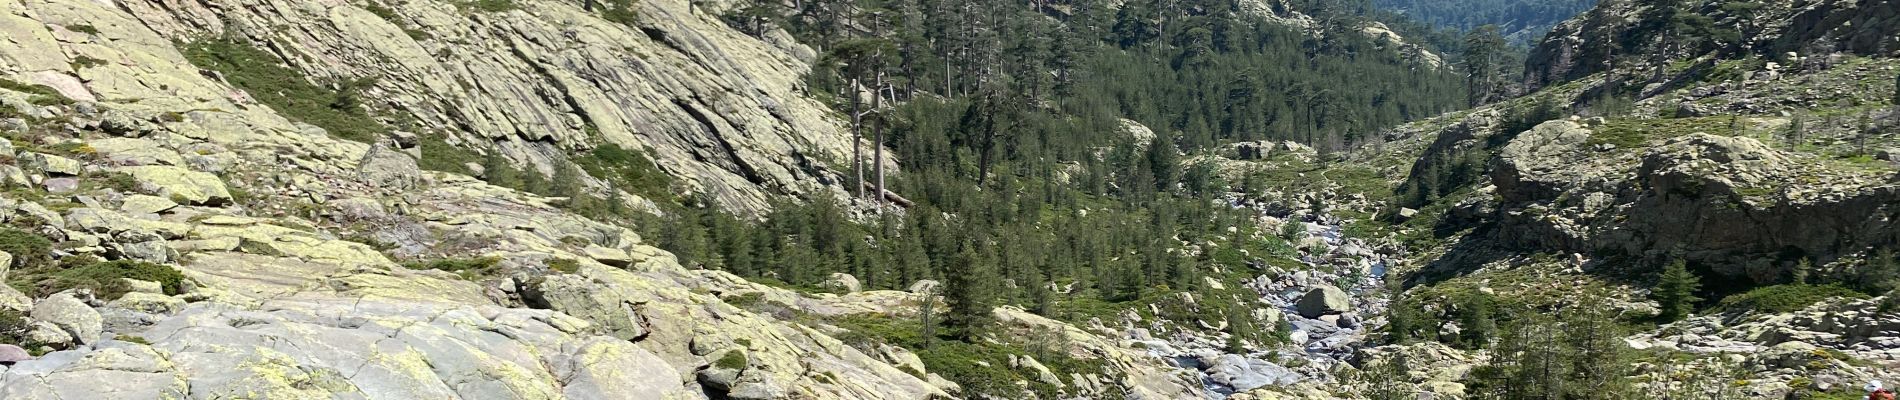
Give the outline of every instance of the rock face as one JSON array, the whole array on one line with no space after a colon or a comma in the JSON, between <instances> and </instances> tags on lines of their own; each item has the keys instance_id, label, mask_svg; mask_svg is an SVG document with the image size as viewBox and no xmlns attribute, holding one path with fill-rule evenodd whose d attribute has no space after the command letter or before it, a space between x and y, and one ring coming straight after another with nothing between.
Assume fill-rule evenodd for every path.
<instances>
[{"instance_id":1,"label":"rock face","mask_svg":"<svg viewBox=\"0 0 1900 400\"><path fill-rule=\"evenodd\" d=\"M1304 294L1297 303L1297 310L1300 315L1309 318L1317 318L1324 315L1341 314L1351 311L1350 299L1344 291L1331 285L1316 285Z\"/></svg>"},{"instance_id":2,"label":"rock face","mask_svg":"<svg viewBox=\"0 0 1900 400\"><path fill-rule=\"evenodd\" d=\"M448 0L394 2L372 13L364 3L287 0L128 1L112 6L69 0L24 4L39 21L19 28L44 32L38 22L58 26L90 24L100 31L95 40L113 39L112 46L75 46L66 53L104 60L106 65L82 71L89 84L76 89L102 99L149 97L137 80L192 80L197 74L170 49L170 41L229 35L257 43L287 59L289 66L317 80L375 82L361 89L364 98L386 99L368 105L374 113L400 116L436 130L441 139L486 153L492 147L517 163L551 175L561 158L607 144L645 152L663 171L684 181L684 189L711 194L728 210L764 210L768 194L838 193L839 175L824 166L848 158L850 138L824 106L804 96L801 78L813 53L777 30L757 39L727 27L719 18L733 2L634 1L633 20L618 24L583 10L579 1L515 0L507 11L486 11ZM71 69L51 41L9 52L12 58L25 59L29 70L63 75ZM216 86L191 88L187 93L209 99L238 94ZM187 66L153 70L140 66L163 62ZM268 27L303 26L294 32Z\"/></svg>"}]
</instances>

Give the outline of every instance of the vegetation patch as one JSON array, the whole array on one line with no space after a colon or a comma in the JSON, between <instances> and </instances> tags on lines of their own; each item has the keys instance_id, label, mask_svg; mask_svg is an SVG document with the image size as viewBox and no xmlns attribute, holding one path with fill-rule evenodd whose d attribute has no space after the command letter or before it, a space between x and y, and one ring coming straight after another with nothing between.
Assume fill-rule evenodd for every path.
<instances>
[{"instance_id":1,"label":"vegetation patch","mask_svg":"<svg viewBox=\"0 0 1900 400\"><path fill-rule=\"evenodd\" d=\"M372 85L373 80L361 80L317 83L310 80L299 71L286 67L277 56L241 38L222 36L179 45L187 59L197 67L220 72L227 82L247 92L254 98L289 118L320 127L339 138L368 143L390 131L389 127L369 114L362 105L358 96L359 89Z\"/></svg>"},{"instance_id":2,"label":"vegetation patch","mask_svg":"<svg viewBox=\"0 0 1900 400\"><path fill-rule=\"evenodd\" d=\"M748 366L748 359L744 351L735 349L727 351L714 363L715 367L723 369L732 369L736 370L743 369Z\"/></svg>"},{"instance_id":3,"label":"vegetation patch","mask_svg":"<svg viewBox=\"0 0 1900 400\"><path fill-rule=\"evenodd\" d=\"M512 0L469 0L459 4L460 8L484 12L504 12L519 9L519 5Z\"/></svg>"},{"instance_id":4,"label":"vegetation patch","mask_svg":"<svg viewBox=\"0 0 1900 400\"><path fill-rule=\"evenodd\" d=\"M72 289L89 289L102 299L117 299L132 289L124 279L129 279L159 283L163 292L168 295L178 295L186 278L178 271L169 266L134 260L101 261L95 257L82 255L66 257L57 263L42 264L17 268L9 275L10 283L23 292L34 297L41 297Z\"/></svg>"},{"instance_id":5,"label":"vegetation patch","mask_svg":"<svg viewBox=\"0 0 1900 400\"><path fill-rule=\"evenodd\" d=\"M495 257L480 257L478 258L456 258L406 262L401 265L407 268L417 270L437 270L455 273L465 279L474 280L484 276L489 276L498 271L500 259Z\"/></svg>"},{"instance_id":6,"label":"vegetation patch","mask_svg":"<svg viewBox=\"0 0 1900 400\"><path fill-rule=\"evenodd\" d=\"M462 174L472 173L467 166L472 163L480 165L483 161L483 157L471 150L448 143L444 135L438 134L427 134L420 137L418 145L420 149L421 157L418 161L419 168L426 170Z\"/></svg>"},{"instance_id":7,"label":"vegetation patch","mask_svg":"<svg viewBox=\"0 0 1900 400\"><path fill-rule=\"evenodd\" d=\"M616 187L634 194L653 199L667 200L673 197L670 188L673 178L658 169L656 164L639 151L626 149L611 143L604 143L583 156L576 158L573 162L592 176L612 182Z\"/></svg>"},{"instance_id":8,"label":"vegetation patch","mask_svg":"<svg viewBox=\"0 0 1900 400\"><path fill-rule=\"evenodd\" d=\"M1720 301L1718 309L1724 311L1749 311L1769 313L1784 313L1798 311L1820 301L1835 297L1842 297L1850 299L1864 299L1866 295L1839 285L1784 284L1757 288L1744 293L1732 295Z\"/></svg>"}]
</instances>

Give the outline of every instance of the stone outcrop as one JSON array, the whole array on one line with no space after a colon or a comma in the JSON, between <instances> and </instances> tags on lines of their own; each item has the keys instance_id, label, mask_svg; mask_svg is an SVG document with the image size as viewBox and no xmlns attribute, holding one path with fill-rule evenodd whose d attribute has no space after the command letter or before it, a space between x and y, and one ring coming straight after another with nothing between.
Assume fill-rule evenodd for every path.
<instances>
[{"instance_id":1,"label":"stone outcrop","mask_svg":"<svg viewBox=\"0 0 1900 400\"><path fill-rule=\"evenodd\" d=\"M1754 139L1698 133L1652 141L1650 148L1604 151L1590 144L1593 131L1571 121L1552 121L1518 136L1501 150L1490 175L1498 197L1496 240L1511 245L1589 254L1621 254L1651 260L1682 258L1730 276L1752 278L1765 283L1775 282L1802 257L1821 265L1887 240L1899 229L1892 218L1900 201L1900 188L1876 173L1827 166L1827 161L1773 149Z\"/></svg>"}]
</instances>

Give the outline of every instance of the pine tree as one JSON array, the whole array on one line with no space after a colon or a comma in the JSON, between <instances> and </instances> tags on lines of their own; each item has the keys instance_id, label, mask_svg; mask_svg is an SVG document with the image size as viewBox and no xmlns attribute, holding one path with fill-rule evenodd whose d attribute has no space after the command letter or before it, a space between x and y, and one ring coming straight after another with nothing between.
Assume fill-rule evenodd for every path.
<instances>
[{"instance_id":1,"label":"pine tree","mask_svg":"<svg viewBox=\"0 0 1900 400\"><path fill-rule=\"evenodd\" d=\"M972 341L990 324L994 295L993 282L996 272L994 266L980 256L974 248L974 244L966 242L952 262L953 268L945 273L947 279L944 299L949 307L948 313L944 316L944 326L955 336L966 341Z\"/></svg>"},{"instance_id":2,"label":"pine tree","mask_svg":"<svg viewBox=\"0 0 1900 400\"><path fill-rule=\"evenodd\" d=\"M1502 36L1498 27L1494 25L1485 25L1474 30L1465 36L1463 57L1467 82L1467 91L1470 97L1469 104L1474 107L1488 102L1498 91L1498 82L1501 77L1503 58L1507 42Z\"/></svg>"},{"instance_id":3,"label":"pine tree","mask_svg":"<svg viewBox=\"0 0 1900 400\"><path fill-rule=\"evenodd\" d=\"M1658 318L1665 322L1673 322L1687 317L1694 307L1694 303L1701 300L1693 294L1700 288L1699 278L1687 269L1685 260L1678 260L1673 262L1666 267L1658 284L1653 290L1651 295L1652 299L1659 303L1659 310Z\"/></svg>"},{"instance_id":4,"label":"pine tree","mask_svg":"<svg viewBox=\"0 0 1900 400\"><path fill-rule=\"evenodd\" d=\"M502 155L499 149L490 149L483 162L483 176L486 182L496 186L511 188L519 188L524 187L520 172Z\"/></svg>"},{"instance_id":5,"label":"pine tree","mask_svg":"<svg viewBox=\"0 0 1900 400\"><path fill-rule=\"evenodd\" d=\"M1563 313L1563 341L1572 374L1569 380L1575 384L1566 387L1571 391L1566 398L1589 400L1619 400L1640 398L1635 394L1630 377L1634 372L1630 360L1630 350L1622 339L1623 331L1605 305L1599 300L1587 300L1581 304L1572 307Z\"/></svg>"}]
</instances>

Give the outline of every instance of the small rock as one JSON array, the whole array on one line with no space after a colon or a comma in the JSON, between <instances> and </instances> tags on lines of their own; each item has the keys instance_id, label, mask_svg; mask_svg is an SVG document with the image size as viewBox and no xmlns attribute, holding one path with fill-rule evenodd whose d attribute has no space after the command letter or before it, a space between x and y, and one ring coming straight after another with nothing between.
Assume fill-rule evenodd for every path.
<instances>
[{"instance_id":1,"label":"small rock","mask_svg":"<svg viewBox=\"0 0 1900 400\"><path fill-rule=\"evenodd\" d=\"M143 293L162 294L165 292L162 284L158 282L127 278L121 278L121 281L125 283L127 289L131 292Z\"/></svg>"},{"instance_id":2,"label":"small rock","mask_svg":"<svg viewBox=\"0 0 1900 400\"><path fill-rule=\"evenodd\" d=\"M626 267L634 264L633 258L626 252L619 249L593 245L586 247L583 251L587 256L603 264L618 267Z\"/></svg>"},{"instance_id":3,"label":"small rock","mask_svg":"<svg viewBox=\"0 0 1900 400\"><path fill-rule=\"evenodd\" d=\"M178 204L167 199L155 196L135 194L126 197L119 207L120 210L130 214L158 214L176 208Z\"/></svg>"},{"instance_id":4,"label":"small rock","mask_svg":"<svg viewBox=\"0 0 1900 400\"><path fill-rule=\"evenodd\" d=\"M35 343L63 348L69 347L74 341L74 337L71 333L52 323L44 321L34 321L31 328L27 329L25 338L27 342Z\"/></svg>"},{"instance_id":5,"label":"small rock","mask_svg":"<svg viewBox=\"0 0 1900 400\"><path fill-rule=\"evenodd\" d=\"M10 366L17 362L26 361L34 359L28 351L18 346L10 344L0 344L0 365Z\"/></svg>"},{"instance_id":6,"label":"small rock","mask_svg":"<svg viewBox=\"0 0 1900 400\"><path fill-rule=\"evenodd\" d=\"M185 302L179 299L161 294L137 292L127 293L120 298L111 302L110 307L134 310L154 314L170 314L175 313L184 308Z\"/></svg>"},{"instance_id":7,"label":"small rock","mask_svg":"<svg viewBox=\"0 0 1900 400\"><path fill-rule=\"evenodd\" d=\"M938 281L926 279L917 281L908 287L908 291L916 294L935 293L941 284Z\"/></svg>"},{"instance_id":8,"label":"small rock","mask_svg":"<svg viewBox=\"0 0 1900 400\"><path fill-rule=\"evenodd\" d=\"M63 177L59 178L48 178L41 183L47 192L57 194L62 194L71 193L78 190L79 184L77 179L69 177Z\"/></svg>"}]
</instances>

